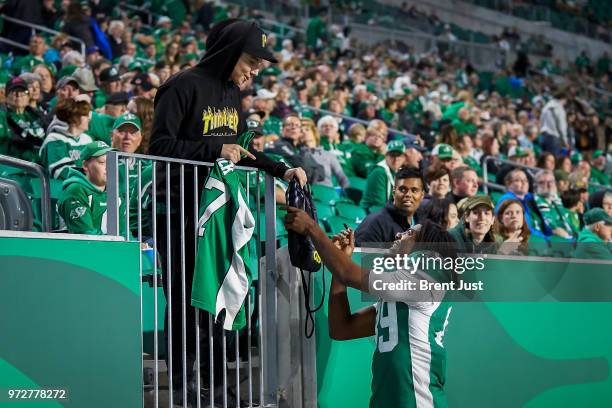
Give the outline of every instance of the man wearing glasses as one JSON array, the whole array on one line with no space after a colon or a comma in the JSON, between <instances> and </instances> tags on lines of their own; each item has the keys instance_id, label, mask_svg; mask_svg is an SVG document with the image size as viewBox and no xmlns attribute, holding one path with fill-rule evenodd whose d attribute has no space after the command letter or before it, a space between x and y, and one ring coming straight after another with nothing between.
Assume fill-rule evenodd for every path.
<instances>
[{"instance_id":1,"label":"man wearing glasses","mask_svg":"<svg viewBox=\"0 0 612 408\"><path fill-rule=\"evenodd\" d=\"M553 172L550 170L540 170L535 177L535 202L543 218L544 224L548 226L554 235L568 239L572 239L570 232L572 229L568 222L568 211L565 209L561 200L557 193L556 182Z\"/></svg>"}]
</instances>

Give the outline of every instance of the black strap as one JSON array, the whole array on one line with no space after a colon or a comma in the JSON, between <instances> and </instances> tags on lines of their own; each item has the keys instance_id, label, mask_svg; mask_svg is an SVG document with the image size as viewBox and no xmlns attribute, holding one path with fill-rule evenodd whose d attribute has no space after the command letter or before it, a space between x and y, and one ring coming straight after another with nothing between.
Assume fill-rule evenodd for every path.
<instances>
[{"instance_id":1,"label":"black strap","mask_svg":"<svg viewBox=\"0 0 612 408\"><path fill-rule=\"evenodd\" d=\"M304 271L299 268L302 282L302 287L305 299L306 316L305 325L305 334L306 338L311 338L314 332L315 326L314 313L322 308L325 297L326 290L325 281L325 268L323 268L322 275L322 281L323 293L319 304L316 308L312 309L310 305L311 289L312 289L311 284L312 280L311 279L312 272L308 271L308 281L306 280Z\"/></svg>"}]
</instances>

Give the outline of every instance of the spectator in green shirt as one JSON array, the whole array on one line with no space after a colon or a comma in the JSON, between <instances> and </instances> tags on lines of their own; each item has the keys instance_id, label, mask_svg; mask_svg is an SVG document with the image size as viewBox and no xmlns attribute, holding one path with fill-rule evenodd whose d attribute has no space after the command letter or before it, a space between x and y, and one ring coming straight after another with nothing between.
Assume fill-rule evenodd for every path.
<instances>
[{"instance_id":1,"label":"spectator in green shirt","mask_svg":"<svg viewBox=\"0 0 612 408\"><path fill-rule=\"evenodd\" d=\"M476 127L473 122L473 118L471 117L470 112L466 107L463 107L458 110L457 117L452 120L452 125L456 130L458 135L467 134L472 134L476 132Z\"/></svg>"},{"instance_id":2,"label":"spectator in green shirt","mask_svg":"<svg viewBox=\"0 0 612 408\"><path fill-rule=\"evenodd\" d=\"M14 75L19 75L26 72L31 72L36 65L43 64L47 64L44 59L44 55L47 49L47 46L43 36L39 34L35 34L30 37L29 46L29 53L26 57L17 58L13 65L12 70Z\"/></svg>"},{"instance_id":3,"label":"spectator in green shirt","mask_svg":"<svg viewBox=\"0 0 612 408\"><path fill-rule=\"evenodd\" d=\"M576 67L580 70L583 70L589 68L591 64L591 61L587 54L585 50L584 50L576 57L575 62Z\"/></svg>"},{"instance_id":4,"label":"spectator in green shirt","mask_svg":"<svg viewBox=\"0 0 612 408\"><path fill-rule=\"evenodd\" d=\"M86 132L89 126L91 115L91 106L86 95L80 95L72 99L65 99L59 102L56 108L56 116L59 121L55 121L51 124L46 138L40 150L40 160L42 165L47 168L49 174L52 178L64 180L68 177L70 169L78 166L81 160L80 155L85 146L94 141Z\"/></svg>"},{"instance_id":5,"label":"spectator in green shirt","mask_svg":"<svg viewBox=\"0 0 612 408\"><path fill-rule=\"evenodd\" d=\"M553 234L562 238L571 239L571 235L572 227L567 223L567 219L564 215L566 211L557 193L556 183L554 175L551 170L540 170L535 177L535 202L545 224L549 227Z\"/></svg>"},{"instance_id":6,"label":"spectator in green shirt","mask_svg":"<svg viewBox=\"0 0 612 408\"><path fill-rule=\"evenodd\" d=\"M355 148L357 146L364 143L366 136L366 129L363 125L359 123L355 123L349 127L348 132L347 130L348 139L344 140L338 147L338 149L346 153L351 153Z\"/></svg>"},{"instance_id":7,"label":"spectator in green shirt","mask_svg":"<svg viewBox=\"0 0 612 408\"><path fill-rule=\"evenodd\" d=\"M606 186L610 185L610 179L608 174L606 174L607 157L602 150L596 150L591 157L591 181L598 184Z\"/></svg>"},{"instance_id":8,"label":"spectator in green shirt","mask_svg":"<svg viewBox=\"0 0 612 408\"><path fill-rule=\"evenodd\" d=\"M390 141L384 159L372 166L369 172L363 197L361 200L360 205L369 212L376 211L385 206L391 195L394 185L394 180L396 172L402 167L405 162L405 144L401 141Z\"/></svg>"},{"instance_id":9,"label":"spectator in green shirt","mask_svg":"<svg viewBox=\"0 0 612 408\"><path fill-rule=\"evenodd\" d=\"M338 122L332 115L327 115L322 117L318 120L317 124L317 128L320 135L320 145L324 150L329 151L337 151L340 143L340 136Z\"/></svg>"},{"instance_id":10,"label":"spectator in green shirt","mask_svg":"<svg viewBox=\"0 0 612 408\"><path fill-rule=\"evenodd\" d=\"M8 108L6 112L0 111L0 154L6 154L21 159L34 162L38 162L38 153L45 137L45 133L42 114L38 111L33 109L29 106L30 102L30 97L26 81L20 77L16 77L9 81L6 87L7 99L7 106Z\"/></svg>"},{"instance_id":11,"label":"spectator in green shirt","mask_svg":"<svg viewBox=\"0 0 612 408\"><path fill-rule=\"evenodd\" d=\"M310 20L307 27L306 34L306 46L311 49L315 49L324 46L327 40L327 11L325 8L321 8L315 17Z\"/></svg>"},{"instance_id":12,"label":"spectator in green shirt","mask_svg":"<svg viewBox=\"0 0 612 408\"><path fill-rule=\"evenodd\" d=\"M355 175L365 178L368 174L370 168L383 159L386 148L385 138L380 130L369 127L366 132L365 144L357 144L353 150L351 156L351 162Z\"/></svg>"},{"instance_id":13,"label":"spectator in green shirt","mask_svg":"<svg viewBox=\"0 0 612 408\"><path fill-rule=\"evenodd\" d=\"M564 216L566 223L570 226L571 230L569 231L571 235L577 237L582 227L582 215L584 212L584 207L579 190L568 190L563 192L561 196L562 202L565 209Z\"/></svg>"},{"instance_id":14,"label":"spectator in green shirt","mask_svg":"<svg viewBox=\"0 0 612 408\"><path fill-rule=\"evenodd\" d=\"M482 176L482 168L478 160L474 156L474 149L473 147L474 143L470 134L465 133L461 134L460 132L457 143L455 146L456 151L460 154L463 162L469 167L475 170L478 176Z\"/></svg>"},{"instance_id":15,"label":"spectator in green shirt","mask_svg":"<svg viewBox=\"0 0 612 408\"><path fill-rule=\"evenodd\" d=\"M601 259L608 260L612 259L612 250L610 247L610 241L612 238L612 216L608 215L602 208L595 208L586 212L584 216L585 227L581 230L579 235L575 253L575 258L588 259Z\"/></svg>"}]
</instances>

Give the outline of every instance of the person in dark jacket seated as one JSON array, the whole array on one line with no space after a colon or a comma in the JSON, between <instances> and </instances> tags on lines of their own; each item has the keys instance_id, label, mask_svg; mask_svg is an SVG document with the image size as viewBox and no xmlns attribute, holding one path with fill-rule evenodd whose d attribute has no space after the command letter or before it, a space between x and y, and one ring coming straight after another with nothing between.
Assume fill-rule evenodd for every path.
<instances>
[{"instance_id":1,"label":"person in dark jacket seated","mask_svg":"<svg viewBox=\"0 0 612 408\"><path fill-rule=\"evenodd\" d=\"M369 243L393 243L398 233L402 233L415 223L413 219L415 212L419 207L424 195L424 183L421 174L417 168L406 167L400 169L395 177L395 184L392 195L392 200L387 203L385 207L367 216L359 226L355 233L355 241L357 246L366 245Z\"/></svg>"}]
</instances>

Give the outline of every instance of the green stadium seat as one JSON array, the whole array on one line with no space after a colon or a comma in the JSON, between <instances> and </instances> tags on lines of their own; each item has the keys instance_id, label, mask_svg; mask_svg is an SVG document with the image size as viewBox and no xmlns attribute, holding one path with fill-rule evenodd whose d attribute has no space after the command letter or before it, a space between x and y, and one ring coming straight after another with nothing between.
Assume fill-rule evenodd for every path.
<instances>
[{"instance_id":1,"label":"green stadium seat","mask_svg":"<svg viewBox=\"0 0 612 408\"><path fill-rule=\"evenodd\" d=\"M352 176L348 177L350 185L349 187L345 189L346 196L353 202L358 205L365 191L366 179L360 177Z\"/></svg>"},{"instance_id":2,"label":"green stadium seat","mask_svg":"<svg viewBox=\"0 0 612 408\"><path fill-rule=\"evenodd\" d=\"M363 190L353 189L352 187L348 187L350 188L345 189L345 193L348 198L355 204L359 204L363 195Z\"/></svg>"},{"instance_id":3,"label":"green stadium seat","mask_svg":"<svg viewBox=\"0 0 612 408\"><path fill-rule=\"evenodd\" d=\"M365 178L354 176L349 176L348 179L350 184L350 188L351 188L363 191L365 190L367 179Z\"/></svg>"},{"instance_id":4,"label":"green stadium seat","mask_svg":"<svg viewBox=\"0 0 612 408\"><path fill-rule=\"evenodd\" d=\"M340 196L336 188L317 184L311 185L312 191L313 199L320 202L331 204L333 205L336 201L340 200Z\"/></svg>"},{"instance_id":5,"label":"green stadium seat","mask_svg":"<svg viewBox=\"0 0 612 408\"><path fill-rule=\"evenodd\" d=\"M334 207L322 202L315 201L315 206L317 211L317 215L318 219L323 220L331 217L336 215L336 211L335 211Z\"/></svg>"},{"instance_id":6,"label":"green stadium seat","mask_svg":"<svg viewBox=\"0 0 612 408\"><path fill-rule=\"evenodd\" d=\"M504 193L499 191L492 191L494 192L490 192L489 196L494 203L497 203L498 201Z\"/></svg>"},{"instance_id":7,"label":"green stadium seat","mask_svg":"<svg viewBox=\"0 0 612 408\"><path fill-rule=\"evenodd\" d=\"M330 235L334 235L340 232L345 229L344 224L346 224L352 229L356 229L357 223L353 220L343 217L339 216L335 216L328 219L326 221L329 227L328 231Z\"/></svg>"},{"instance_id":8,"label":"green stadium seat","mask_svg":"<svg viewBox=\"0 0 612 408\"><path fill-rule=\"evenodd\" d=\"M353 220L358 223L362 221L366 216L366 212L363 208L353 204L346 202L338 202L335 206L338 215L345 218Z\"/></svg>"}]
</instances>

